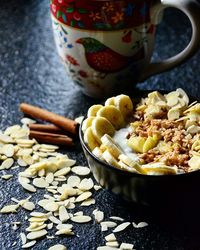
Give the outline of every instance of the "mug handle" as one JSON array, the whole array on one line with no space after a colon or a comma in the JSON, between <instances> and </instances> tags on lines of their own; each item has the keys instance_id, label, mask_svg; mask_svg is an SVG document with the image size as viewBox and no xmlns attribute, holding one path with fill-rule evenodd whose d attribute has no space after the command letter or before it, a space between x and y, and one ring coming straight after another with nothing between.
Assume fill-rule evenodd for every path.
<instances>
[{"instance_id":1,"label":"mug handle","mask_svg":"<svg viewBox=\"0 0 200 250\"><path fill-rule=\"evenodd\" d=\"M200 47L200 4L195 0L161 0L157 2L153 8L155 17L154 15L155 20L154 21L156 22L160 12L169 7L174 7L180 10L186 14L190 21L192 26L192 35L190 43L187 46L183 51L172 57L162 61L153 63L151 61L150 63L147 67L143 74L141 76L140 81L143 81L152 75L167 71L184 62L194 55Z\"/></svg>"}]
</instances>

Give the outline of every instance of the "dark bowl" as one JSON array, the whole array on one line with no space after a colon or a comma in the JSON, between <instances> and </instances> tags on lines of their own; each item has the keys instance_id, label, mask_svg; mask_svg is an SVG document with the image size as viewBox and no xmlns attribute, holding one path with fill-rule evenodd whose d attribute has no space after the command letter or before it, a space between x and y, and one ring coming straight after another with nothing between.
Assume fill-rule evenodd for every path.
<instances>
[{"instance_id":1,"label":"dark bowl","mask_svg":"<svg viewBox=\"0 0 200 250\"><path fill-rule=\"evenodd\" d=\"M139 204L154 206L169 207L176 205L186 206L187 205L191 206L195 206L199 204L200 182L200 170L195 171L188 173L179 174L175 175L144 175L125 171L114 167L101 160L94 155L92 153L85 143L83 138L82 125L81 123L79 130L79 134L80 140L82 147L90 168L97 182L103 187L118 195L127 200L135 202Z\"/></svg>"}]
</instances>

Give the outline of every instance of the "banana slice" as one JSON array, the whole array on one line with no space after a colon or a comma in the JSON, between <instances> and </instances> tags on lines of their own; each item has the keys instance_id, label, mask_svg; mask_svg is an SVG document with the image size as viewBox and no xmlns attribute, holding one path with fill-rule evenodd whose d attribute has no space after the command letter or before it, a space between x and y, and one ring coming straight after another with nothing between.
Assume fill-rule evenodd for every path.
<instances>
[{"instance_id":1,"label":"banana slice","mask_svg":"<svg viewBox=\"0 0 200 250\"><path fill-rule=\"evenodd\" d=\"M125 154L121 154L120 156L119 154L119 158L118 156L119 160L120 160L124 163L130 167L131 167L136 171L142 174L145 174L145 172L139 163L134 161L126 155Z\"/></svg>"},{"instance_id":2,"label":"banana slice","mask_svg":"<svg viewBox=\"0 0 200 250\"><path fill-rule=\"evenodd\" d=\"M110 134L108 135L113 136L115 132L115 130L111 123L105 118L103 117L97 117L92 121L92 125L91 128L94 135L96 139L99 143L100 145L101 143L101 137L105 134Z\"/></svg>"},{"instance_id":3,"label":"banana slice","mask_svg":"<svg viewBox=\"0 0 200 250\"><path fill-rule=\"evenodd\" d=\"M95 156L101 160L104 160L103 155L102 157L103 152L99 147L95 147L92 152Z\"/></svg>"},{"instance_id":4,"label":"banana slice","mask_svg":"<svg viewBox=\"0 0 200 250\"><path fill-rule=\"evenodd\" d=\"M138 171L131 167L130 167L120 160L119 162L118 160L118 163L123 170L127 170L127 171L135 173L140 173Z\"/></svg>"},{"instance_id":5,"label":"banana slice","mask_svg":"<svg viewBox=\"0 0 200 250\"><path fill-rule=\"evenodd\" d=\"M99 144L93 134L91 127L87 128L84 134L84 141L88 146L91 151L95 148L100 146L99 145Z\"/></svg>"},{"instance_id":6,"label":"banana slice","mask_svg":"<svg viewBox=\"0 0 200 250\"><path fill-rule=\"evenodd\" d=\"M105 102L105 106L107 106L111 105L115 106L115 97L110 97L112 98L108 98Z\"/></svg>"},{"instance_id":7,"label":"banana slice","mask_svg":"<svg viewBox=\"0 0 200 250\"><path fill-rule=\"evenodd\" d=\"M102 144L103 145L104 145L111 154L116 158L118 158L121 153L122 155L122 152L118 145L117 145L111 137L107 134L106 134L101 138Z\"/></svg>"},{"instance_id":8,"label":"banana slice","mask_svg":"<svg viewBox=\"0 0 200 250\"><path fill-rule=\"evenodd\" d=\"M118 130L119 129L125 125L124 119L121 113L115 106L109 105L104 107L103 107L100 109L98 111L96 115L99 117L103 117L110 121L114 127Z\"/></svg>"},{"instance_id":9,"label":"banana slice","mask_svg":"<svg viewBox=\"0 0 200 250\"><path fill-rule=\"evenodd\" d=\"M105 150L102 155L102 156L107 163L115 167L120 168L120 166L117 161L111 153L107 150Z\"/></svg>"},{"instance_id":10,"label":"banana slice","mask_svg":"<svg viewBox=\"0 0 200 250\"><path fill-rule=\"evenodd\" d=\"M125 120L132 114L133 110L133 105L132 101L129 96L125 95L121 94L123 95L119 95L115 97L115 105L121 112Z\"/></svg>"},{"instance_id":11,"label":"banana slice","mask_svg":"<svg viewBox=\"0 0 200 250\"><path fill-rule=\"evenodd\" d=\"M89 126L90 128L92 124L92 120L93 121L95 117L93 116L87 118L83 121L82 126L82 130L84 133Z\"/></svg>"},{"instance_id":12,"label":"banana slice","mask_svg":"<svg viewBox=\"0 0 200 250\"><path fill-rule=\"evenodd\" d=\"M173 167L167 166L163 163L157 162L159 163L154 163L143 165L143 169L147 175L170 175L177 174L177 167Z\"/></svg>"},{"instance_id":13,"label":"banana slice","mask_svg":"<svg viewBox=\"0 0 200 250\"><path fill-rule=\"evenodd\" d=\"M94 116L96 116L96 114L98 111L100 109L104 106L102 105L99 104L91 106L88 110L87 116L89 117Z\"/></svg>"}]
</instances>

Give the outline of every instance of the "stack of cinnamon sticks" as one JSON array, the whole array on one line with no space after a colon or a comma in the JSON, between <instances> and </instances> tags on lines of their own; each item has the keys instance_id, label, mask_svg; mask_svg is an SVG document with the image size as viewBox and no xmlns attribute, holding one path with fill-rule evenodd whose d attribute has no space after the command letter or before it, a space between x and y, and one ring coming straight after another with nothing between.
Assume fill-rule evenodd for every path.
<instances>
[{"instance_id":1,"label":"stack of cinnamon sticks","mask_svg":"<svg viewBox=\"0 0 200 250\"><path fill-rule=\"evenodd\" d=\"M30 132L29 138L35 138L38 142L43 143L49 143L59 145L73 146L74 144L72 137L72 136L77 134L77 129L78 125L76 121L70 119L54 113L38 107L25 103L21 103L20 106L20 110L25 114L33 118L42 120L43 121L49 122L51 124L29 124ZM66 135L68 132L71 136Z\"/></svg>"}]
</instances>

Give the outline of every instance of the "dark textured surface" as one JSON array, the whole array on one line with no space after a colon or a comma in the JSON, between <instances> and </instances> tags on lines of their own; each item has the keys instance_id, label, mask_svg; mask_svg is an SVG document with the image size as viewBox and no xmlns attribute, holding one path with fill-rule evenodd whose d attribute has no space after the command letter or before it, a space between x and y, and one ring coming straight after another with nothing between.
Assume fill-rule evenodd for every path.
<instances>
[{"instance_id":1,"label":"dark textured surface","mask_svg":"<svg viewBox=\"0 0 200 250\"><path fill-rule=\"evenodd\" d=\"M92 103L96 102L82 95L67 76L55 50L48 7L48 1L42 0L1 0L0 11L0 103L1 129L19 122L22 115L18 110L19 102L28 102L72 118L82 115ZM194 215L192 206L181 219L175 220L171 213L168 217L166 212L160 213L162 217L158 217L158 211L153 215L149 210L131 205L106 191L101 190L95 194L97 204L84 210L89 215L93 209L97 207L105 212L106 217L113 215L121 216L128 220L139 221L144 220L149 222L150 226L143 229L130 229L116 236L120 241L131 242L135 244L135 249L156 250L164 249L193 250L200 249L200 244L197 228L194 223L199 221L199 214ZM156 50L154 57L156 59L170 56L183 49L189 40L191 32L188 20L178 11L170 9L166 11L165 18L158 31ZM172 71L156 76L137 86L141 89L167 89L171 90L177 87L182 87L190 94L200 98L199 74L200 70L200 52L188 62ZM64 243L71 250L86 250L95 249L99 245L104 244L103 235L100 230L99 226L91 224L79 226L75 225L76 234L80 237L57 237L52 240L44 239L36 244L33 249L44 250L57 242ZM20 249L19 232L27 226L24 217L26 213L21 209L19 213L6 216L0 215L0 234L1 238L0 249ZM17 175L12 180L6 181L0 180L0 200L2 205L8 202L11 197L23 198L28 196L16 182ZM78 164L86 164L85 158L79 144L75 150L69 152L70 157L77 158ZM23 225L16 231L11 230L10 221L24 221ZM168 218L161 222L161 218ZM172 216L174 219L168 220ZM16 245L12 244L16 241Z\"/></svg>"}]
</instances>

